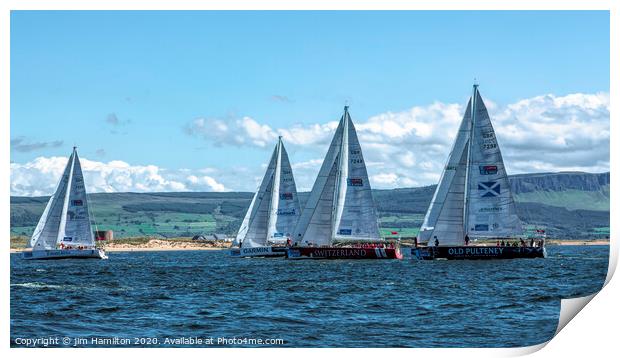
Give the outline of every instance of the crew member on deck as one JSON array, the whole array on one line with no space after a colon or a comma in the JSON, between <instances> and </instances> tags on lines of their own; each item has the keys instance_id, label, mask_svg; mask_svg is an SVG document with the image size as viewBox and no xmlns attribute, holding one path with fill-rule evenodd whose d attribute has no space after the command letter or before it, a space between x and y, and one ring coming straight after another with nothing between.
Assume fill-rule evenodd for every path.
<instances>
[{"instance_id":1,"label":"crew member on deck","mask_svg":"<svg viewBox=\"0 0 620 358\"><path fill-rule=\"evenodd\" d=\"M469 237L466 233L465 238L465 245L467 246L469 245L469 241L470 241Z\"/></svg>"},{"instance_id":2,"label":"crew member on deck","mask_svg":"<svg viewBox=\"0 0 620 358\"><path fill-rule=\"evenodd\" d=\"M435 247L439 246L439 242L436 235L435 237L434 235L434 246L437 246Z\"/></svg>"}]
</instances>

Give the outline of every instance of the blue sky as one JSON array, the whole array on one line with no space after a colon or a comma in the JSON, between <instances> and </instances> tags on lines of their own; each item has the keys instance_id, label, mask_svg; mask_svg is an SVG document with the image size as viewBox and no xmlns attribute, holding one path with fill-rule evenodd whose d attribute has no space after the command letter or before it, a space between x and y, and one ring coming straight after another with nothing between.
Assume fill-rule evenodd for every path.
<instances>
[{"instance_id":1,"label":"blue sky","mask_svg":"<svg viewBox=\"0 0 620 358\"><path fill-rule=\"evenodd\" d=\"M13 11L11 17L11 137L15 144L11 151L11 162L28 163L38 157L68 156L72 144L78 145L82 157L102 162L117 160L134 165L153 165L168 170L209 168L224 172L240 166L260 173L260 165L267 161L273 145L245 145L243 140L228 144L225 137L214 140L208 130L198 131L193 127L197 119L216 120L231 123L247 117L272 129L315 126L339 119L344 103L349 102L354 121L365 122L371 117L439 103L465 105L474 77L481 83L481 93L500 109L520 101L542 95L596 94L609 92L609 13L600 11L498 12L493 11L311 12L151 12ZM325 149L299 144L288 148L293 161L302 162L320 158ZM228 189L242 189L230 184Z\"/></svg>"}]
</instances>

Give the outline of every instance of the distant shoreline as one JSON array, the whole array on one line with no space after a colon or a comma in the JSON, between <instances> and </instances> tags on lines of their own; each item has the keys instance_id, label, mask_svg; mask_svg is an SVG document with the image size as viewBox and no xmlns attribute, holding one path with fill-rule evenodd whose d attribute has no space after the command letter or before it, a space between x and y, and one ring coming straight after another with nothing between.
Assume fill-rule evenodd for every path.
<instances>
[{"instance_id":1,"label":"distant shoreline","mask_svg":"<svg viewBox=\"0 0 620 358\"><path fill-rule=\"evenodd\" d=\"M611 241L607 240L556 240L550 239L547 244L549 246L594 246L609 245Z\"/></svg>"},{"instance_id":2,"label":"distant shoreline","mask_svg":"<svg viewBox=\"0 0 620 358\"><path fill-rule=\"evenodd\" d=\"M103 248L107 252L143 252L166 251L211 251L226 250L229 248L219 247L186 247L182 248L172 247L151 247L138 246L134 247L113 247ZM19 253L30 250L29 248L12 248L9 253Z\"/></svg>"},{"instance_id":3,"label":"distant shoreline","mask_svg":"<svg viewBox=\"0 0 620 358\"><path fill-rule=\"evenodd\" d=\"M107 252L123 252L156 251L193 251L222 250L227 249L231 246L231 242L215 241L202 241L183 238L177 239L169 239L141 238L139 239L122 239L111 241L99 246ZM14 247L11 249L11 253L15 253L29 250L29 248L23 247Z\"/></svg>"},{"instance_id":4,"label":"distant shoreline","mask_svg":"<svg viewBox=\"0 0 620 358\"><path fill-rule=\"evenodd\" d=\"M230 248L230 243L217 242L215 243L205 243L182 241L169 241L158 239L153 239L141 244L133 244L123 243L122 239L115 242L111 242L103 247L107 252L145 252L168 251L209 251L226 250ZM604 246L609 245L609 240L569 240L547 239L547 246ZM10 253L18 253L29 250L28 248L11 248ZM403 242L402 247L410 247L413 243ZM489 242L482 246L493 246L493 243Z\"/></svg>"}]
</instances>

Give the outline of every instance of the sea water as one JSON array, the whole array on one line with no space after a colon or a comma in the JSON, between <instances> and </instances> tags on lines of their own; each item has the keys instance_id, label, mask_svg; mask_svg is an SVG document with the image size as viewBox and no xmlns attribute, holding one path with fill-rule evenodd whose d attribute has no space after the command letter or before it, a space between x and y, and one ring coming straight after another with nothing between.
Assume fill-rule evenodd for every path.
<instances>
[{"instance_id":1,"label":"sea water","mask_svg":"<svg viewBox=\"0 0 620 358\"><path fill-rule=\"evenodd\" d=\"M557 328L561 299L592 294L602 287L607 271L609 246L551 246L546 259L495 260L489 261L417 261L407 257L403 260L311 260L289 261L280 258L246 259L229 257L227 251L111 252L108 260L26 261L11 253L11 279L10 326L11 346L118 346L122 347L147 346L208 346L359 347L512 347L533 345L549 340Z\"/></svg>"}]
</instances>

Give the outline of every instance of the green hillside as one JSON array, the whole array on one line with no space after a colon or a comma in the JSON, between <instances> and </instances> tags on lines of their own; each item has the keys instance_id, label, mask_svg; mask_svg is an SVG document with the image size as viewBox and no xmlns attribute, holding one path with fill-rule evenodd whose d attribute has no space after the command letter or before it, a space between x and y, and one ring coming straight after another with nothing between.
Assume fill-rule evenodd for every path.
<instances>
[{"instance_id":1,"label":"green hillside","mask_svg":"<svg viewBox=\"0 0 620 358\"><path fill-rule=\"evenodd\" d=\"M572 189L561 191L538 191L516 194L514 199L519 202L526 202L537 203L565 208L571 210L585 210L610 211L610 205L609 201L610 195L610 185L603 185L600 191L583 191Z\"/></svg>"},{"instance_id":2,"label":"green hillside","mask_svg":"<svg viewBox=\"0 0 620 358\"><path fill-rule=\"evenodd\" d=\"M110 194L95 194L89 195L93 223L98 230L113 230L115 237L157 236L166 237L192 236L198 234L219 232L224 233L232 233L236 231L251 199L251 193L112 193ZM47 201L46 197L31 198L11 197L11 235L31 235Z\"/></svg>"},{"instance_id":3,"label":"green hillside","mask_svg":"<svg viewBox=\"0 0 620 358\"><path fill-rule=\"evenodd\" d=\"M89 195L93 222L98 230L113 230L115 237L138 237L142 236L173 237L187 237L199 234L221 233L235 235L252 198L252 193L191 193L101 193ZM564 238L578 238L604 236L609 236L609 173L599 174L577 173L554 173L550 174L522 175L511 178L519 216L529 230L544 228L552 236ZM390 236L392 231L404 236L416 235L435 190L435 186L386 190L373 190L373 195L377 208L382 236ZM48 199L47 197L11 197L11 236L30 236L35 227ZM299 193L302 208L309 193Z\"/></svg>"}]
</instances>

